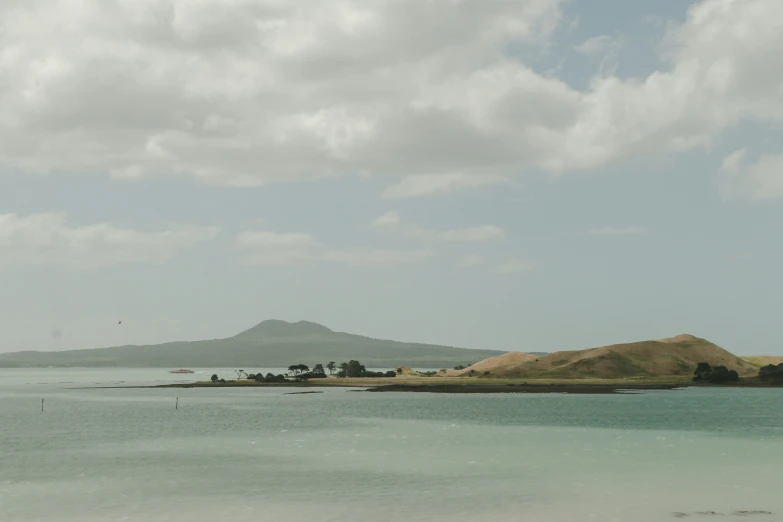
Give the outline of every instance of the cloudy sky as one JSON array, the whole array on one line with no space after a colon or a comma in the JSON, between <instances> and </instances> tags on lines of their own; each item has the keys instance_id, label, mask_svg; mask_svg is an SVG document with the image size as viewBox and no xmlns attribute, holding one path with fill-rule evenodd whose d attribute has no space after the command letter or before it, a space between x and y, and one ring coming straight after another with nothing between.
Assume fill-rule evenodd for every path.
<instances>
[{"instance_id":1,"label":"cloudy sky","mask_svg":"<svg viewBox=\"0 0 783 522\"><path fill-rule=\"evenodd\" d=\"M377 337L506 350L553 351L690 333L708 338L738 353L783 354L783 235L783 67L783 3L779 0L654 0L136 0L4 0L0 14L0 351L61 349L225 337L267 318L315 320L332 328Z\"/></svg>"}]
</instances>

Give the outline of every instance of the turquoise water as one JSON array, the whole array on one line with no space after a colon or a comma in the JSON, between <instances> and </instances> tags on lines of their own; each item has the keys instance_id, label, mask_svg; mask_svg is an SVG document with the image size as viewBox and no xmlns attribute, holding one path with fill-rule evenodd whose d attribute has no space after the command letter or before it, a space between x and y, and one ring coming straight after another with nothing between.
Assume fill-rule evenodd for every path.
<instances>
[{"instance_id":1,"label":"turquoise water","mask_svg":"<svg viewBox=\"0 0 783 522\"><path fill-rule=\"evenodd\" d=\"M284 395L298 389L67 389L87 384L144 383L183 379L160 370L40 370L0 370L0 520L18 521L332 520L347 521L491 520L504 521L673 521L675 512L689 513L688 520L714 519L698 511L726 513L720 520L748 520L730 513L741 510L772 511L750 519L783 521L780 462L783 445L783 390L696 389L628 395L488 395L374 394L328 388L322 394Z\"/></svg>"}]
</instances>

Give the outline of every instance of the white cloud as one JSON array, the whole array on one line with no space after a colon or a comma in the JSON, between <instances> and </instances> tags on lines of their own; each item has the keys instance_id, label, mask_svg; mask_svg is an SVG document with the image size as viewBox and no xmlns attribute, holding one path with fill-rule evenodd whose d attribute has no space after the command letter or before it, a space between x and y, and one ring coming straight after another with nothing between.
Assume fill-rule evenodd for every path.
<instances>
[{"instance_id":1,"label":"white cloud","mask_svg":"<svg viewBox=\"0 0 783 522\"><path fill-rule=\"evenodd\" d=\"M589 39L574 48L578 53L586 55L602 55L599 73L600 76L614 75L619 64L618 60L621 47L621 43L619 40L607 35L600 35Z\"/></svg>"},{"instance_id":2,"label":"white cloud","mask_svg":"<svg viewBox=\"0 0 783 522\"><path fill-rule=\"evenodd\" d=\"M270 231L246 231L239 234L236 241L242 253L243 262L247 265L282 266L316 262L333 262L357 267L368 266L385 266L415 263L433 256L433 252L427 249L411 250L390 250L361 247L343 248L329 248L307 233L281 233Z\"/></svg>"},{"instance_id":3,"label":"white cloud","mask_svg":"<svg viewBox=\"0 0 783 522\"><path fill-rule=\"evenodd\" d=\"M504 45L538 45L545 42L559 24L561 0L463 0L459 2L367 2L362 0L281 2L272 0L88 0L51 0L43 10L31 2L12 1L0 7L0 76L8 80L0 84L0 163L28 172L106 172L123 179L186 174L208 183L246 185L327 177L349 172L410 175L430 166L435 174L451 172L474 152L457 150L475 133L458 113L413 106L418 98L427 97L428 86L459 77L493 58ZM475 164L483 168L488 151Z\"/></svg>"},{"instance_id":4,"label":"white cloud","mask_svg":"<svg viewBox=\"0 0 783 522\"><path fill-rule=\"evenodd\" d=\"M458 266L465 268L473 267L481 265L485 263L485 257L478 255L474 254L472 255L468 255L464 257L458 262Z\"/></svg>"},{"instance_id":5,"label":"white cloud","mask_svg":"<svg viewBox=\"0 0 783 522\"><path fill-rule=\"evenodd\" d=\"M470 189L499 184L508 183L508 178L501 176L494 176L466 175L458 173L446 174L422 175L407 176L397 183L387 187L380 196L385 199L395 199L414 198L430 196L441 196Z\"/></svg>"},{"instance_id":6,"label":"white cloud","mask_svg":"<svg viewBox=\"0 0 783 522\"><path fill-rule=\"evenodd\" d=\"M644 233L645 229L637 226L617 227L608 226L608 227L595 228L588 231L589 235L618 236L639 235Z\"/></svg>"},{"instance_id":7,"label":"white cloud","mask_svg":"<svg viewBox=\"0 0 783 522\"><path fill-rule=\"evenodd\" d=\"M248 264L271 265L283 265L314 261L322 258L326 248L311 235L302 233L281 233L270 231L244 231L237 236L237 244L244 254L244 261Z\"/></svg>"},{"instance_id":8,"label":"white cloud","mask_svg":"<svg viewBox=\"0 0 783 522\"><path fill-rule=\"evenodd\" d=\"M455 229L437 233L438 240L445 242L482 242L505 237L505 232L501 228L494 226L487 225L460 229Z\"/></svg>"},{"instance_id":9,"label":"white cloud","mask_svg":"<svg viewBox=\"0 0 783 522\"><path fill-rule=\"evenodd\" d=\"M747 153L747 149L743 148L732 153L726 157L722 163L721 170L728 174L735 175L739 174L744 159Z\"/></svg>"},{"instance_id":10,"label":"white cloud","mask_svg":"<svg viewBox=\"0 0 783 522\"><path fill-rule=\"evenodd\" d=\"M743 120L778 123L783 122L783 68L774 66L783 48L783 3L778 0L704 0L691 6L684 24L671 30L667 67L641 78L622 79L604 69L583 92L556 78L543 76L503 52L510 47L546 44L562 19L559 0L494 0L366 2L361 0L281 2L264 0L50 0L46 6L15 0L0 7L0 100L0 167L25 172L101 172L132 181L155 176L191 176L204 182L245 186L359 173L403 177L383 193L387 199L445 194L500 182L531 167L563 172L596 168L611 162L709 145L717 133ZM585 50L601 47L594 41Z\"/></svg>"},{"instance_id":11,"label":"white cloud","mask_svg":"<svg viewBox=\"0 0 783 522\"><path fill-rule=\"evenodd\" d=\"M0 215L0 266L15 264L44 264L49 263L64 264L80 268L91 268L107 265L125 263L161 262L171 259L180 253L201 243L215 239L220 229L216 227L174 226L162 231L148 232L117 227L107 223L101 223L82 226L69 225L64 214L45 213L22 216L15 214Z\"/></svg>"},{"instance_id":12,"label":"white cloud","mask_svg":"<svg viewBox=\"0 0 783 522\"><path fill-rule=\"evenodd\" d=\"M496 226L486 225L441 231L426 229L415 223L403 221L398 212L391 211L381 215L373 221L373 227L393 230L411 238L428 243L442 242L447 243L472 243L488 241L505 237L505 233L503 229Z\"/></svg>"},{"instance_id":13,"label":"white cloud","mask_svg":"<svg viewBox=\"0 0 783 522\"><path fill-rule=\"evenodd\" d=\"M401 219L399 213L395 211L390 211L375 219L372 223L374 227L391 227L399 225L401 223Z\"/></svg>"},{"instance_id":14,"label":"white cloud","mask_svg":"<svg viewBox=\"0 0 783 522\"><path fill-rule=\"evenodd\" d=\"M773 0L705 0L691 6L684 24L673 29L670 34L669 71L655 71L642 80L622 80L613 76L597 78L582 99L582 112L578 122L569 129L563 160L549 164L554 169L589 168L620 159L709 145L716 134L745 118L767 123L783 121L783 92L779 87L783 82L783 68L770 67L783 47L778 36L783 30L783 3Z\"/></svg>"},{"instance_id":15,"label":"white cloud","mask_svg":"<svg viewBox=\"0 0 783 522\"><path fill-rule=\"evenodd\" d=\"M501 264L496 267L496 273L506 275L517 273L529 271L533 269L533 265L522 260L518 259L511 259Z\"/></svg>"},{"instance_id":16,"label":"white cloud","mask_svg":"<svg viewBox=\"0 0 783 522\"><path fill-rule=\"evenodd\" d=\"M361 247L357 248L330 250L326 253L325 260L346 264L354 267L374 266L386 266L410 264L425 260L433 256L434 252L427 249L407 250L374 249Z\"/></svg>"},{"instance_id":17,"label":"white cloud","mask_svg":"<svg viewBox=\"0 0 783 522\"><path fill-rule=\"evenodd\" d=\"M615 43L614 39L610 36L606 35L602 35L590 38L574 48L578 52L584 54L597 54L604 53L610 50Z\"/></svg>"},{"instance_id":18,"label":"white cloud","mask_svg":"<svg viewBox=\"0 0 783 522\"><path fill-rule=\"evenodd\" d=\"M733 153L724 159L721 169L725 176L723 182L724 194L728 196L741 197L753 200L759 200L783 198L783 154L771 154L761 155L755 163L745 164L744 160L747 155L747 149L742 149Z\"/></svg>"}]
</instances>

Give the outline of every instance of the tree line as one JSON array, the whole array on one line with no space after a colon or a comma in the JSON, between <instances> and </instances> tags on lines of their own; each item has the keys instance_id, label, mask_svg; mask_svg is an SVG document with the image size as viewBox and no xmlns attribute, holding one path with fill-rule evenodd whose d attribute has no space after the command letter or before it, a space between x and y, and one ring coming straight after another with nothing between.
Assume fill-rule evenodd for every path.
<instances>
[{"instance_id":1,"label":"tree line","mask_svg":"<svg viewBox=\"0 0 783 522\"><path fill-rule=\"evenodd\" d=\"M332 375L341 378L397 377L395 371L375 372L368 369L356 359L338 364L332 360L325 365L318 363L311 368L304 364L296 364L288 367L288 373L275 375L271 373L264 374L260 373L248 373L243 370L236 370L238 380L252 380L258 382L268 382L272 383L293 381L295 382L312 379L325 378ZM217 374L213 374L210 380L214 383L226 383L225 379L219 378Z\"/></svg>"},{"instance_id":2,"label":"tree line","mask_svg":"<svg viewBox=\"0 0 783 522\"><path fill-rule=\"evenodd\" d=\"M711 367L707 362L702 362L697 364L693 379L694 381L707 382L719 384L726 383L738 382L740 379L737 371L729 369L725 366L719 366ZM761 367L759 371L759 380L763 382L775 384L783 384L783 363L776 365L772 364Z\"/></svg>"},{"instance_id":3,"label":"tree line","mask_svg":"<svg viewBox=\"0 0 783 522\"><path fill-rule=\"evenodd\" d=\"M316 364L311 370L306 364L300 364L289 366L289 373L292 377L300 379L327 378L327 370L330 376L335 376L339 378L383 377L396 377L395 371L379 372L374 372L368 369L356 359L338 364L332 360L324 366L323 364Z\"/></svg>"},{"instance_id":4,"label":"tree line","mask_svg":"<svg viewBox=\"0 0 783 522\"><path fill-rule=\"evenodd\" d=\"M729 369L725 366L718 366L712 367L708 362L702 362L697 364L696 370L694 372L693 381L700 382L707 382L720 384L722 383L739 382L739 377L738 372Z\"/></svg>"}]
</instances>

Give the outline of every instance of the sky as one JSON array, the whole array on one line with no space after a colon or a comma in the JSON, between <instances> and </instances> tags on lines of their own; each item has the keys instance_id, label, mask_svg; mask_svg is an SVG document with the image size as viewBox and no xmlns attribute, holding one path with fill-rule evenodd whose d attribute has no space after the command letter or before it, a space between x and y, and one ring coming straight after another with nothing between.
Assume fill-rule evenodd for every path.
<instances>
[{"instance_id":1,"label":"sky","mask_svg":"<svg viewBox=\"0 0 783 522\"><path fill-rule=\"evenodd\" d=\"M776 66L783 48L783 2L776 0L627 1L601 0L5 0L0 7L0 351L72 349L228 337L265 319L311 320L335 329L380 338L499 350L554 351L673 336L685 332L709 339L738 354L783 354L780 319L783 315L783 68Z\"/></svg>"}]
</instances>

